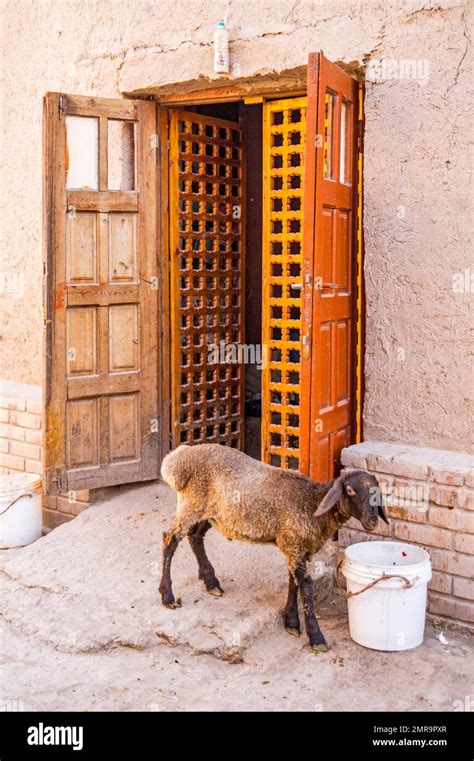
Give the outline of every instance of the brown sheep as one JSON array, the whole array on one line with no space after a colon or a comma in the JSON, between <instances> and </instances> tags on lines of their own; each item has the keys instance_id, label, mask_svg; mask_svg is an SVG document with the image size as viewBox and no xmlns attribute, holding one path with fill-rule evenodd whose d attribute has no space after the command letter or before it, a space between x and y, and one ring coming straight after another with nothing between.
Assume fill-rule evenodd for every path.
<instances>
[{"instance_id":1,"label":"brown sheep","mask_svg":"<svg viewBox=\"0 0 474 761\"><path fill-rule=\"evenodd\" d=\"M297 602L298 588L302 596L306 629L310 646L318 652L329 649L314 612L312 579L307 570L307 562L351 516L357 518L368 532L374 530L379 516L386 522L377 479L364 471L353 471L326 483L316 483L297 472L282 470L260 462L235 449L216 444L204 444L193 446L182 445L164 458L161 471L163 479L177 492L177 513L169 531L163 534L163 572L160 588L163 606L177 608L182 603L173 596L171 577L171 560L180 540L187 536L198 562L199 576L210 595L221 596L223 591L205 551L203 536L212 525L230 540L275 544L285 556L289 572L289 591L284 613L285 627L290 634L300 635L300 625Z\"/></svg>"}]
</instances>

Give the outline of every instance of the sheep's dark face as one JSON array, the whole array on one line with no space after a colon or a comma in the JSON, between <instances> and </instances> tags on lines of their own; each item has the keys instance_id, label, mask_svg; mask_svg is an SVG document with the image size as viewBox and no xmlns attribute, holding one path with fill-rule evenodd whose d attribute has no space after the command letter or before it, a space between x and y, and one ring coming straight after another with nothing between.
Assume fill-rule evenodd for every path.
<instances>
[{"instance_id":1,"label":"sheep's dark face","mask_svg":"<svg viewBox=\"0 0 474 761\"><path fill-rule=\"evenodd\" d=\"M379 518L388 523L383 507L383 502L380 488L377 479L371 474L361 471L353 471L343 477L343 491L350 509L351 515L360 521L365 530L369 531L373 531L376 527Z\"/></svg>"}]
</instances>

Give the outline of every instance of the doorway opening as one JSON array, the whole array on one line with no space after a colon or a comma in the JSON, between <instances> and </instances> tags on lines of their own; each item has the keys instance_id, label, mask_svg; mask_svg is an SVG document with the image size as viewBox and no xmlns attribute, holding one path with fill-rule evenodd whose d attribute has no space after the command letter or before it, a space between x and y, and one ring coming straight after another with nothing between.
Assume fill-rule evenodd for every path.
<instances>
[{"instance_id":1,"label":"doorway opening","mask_svg":"<svg viewBox=\"0 0 474 761\"><path fill-rule=\"evenodd\" d=\"M169 110L169 226L170 232L172 445L217 442L240 448L250 455L280 467L299 470L300 460L303 216L306 97L286 98L248 104L242 101L192 106Z\"/></svg>"}]
</instances>

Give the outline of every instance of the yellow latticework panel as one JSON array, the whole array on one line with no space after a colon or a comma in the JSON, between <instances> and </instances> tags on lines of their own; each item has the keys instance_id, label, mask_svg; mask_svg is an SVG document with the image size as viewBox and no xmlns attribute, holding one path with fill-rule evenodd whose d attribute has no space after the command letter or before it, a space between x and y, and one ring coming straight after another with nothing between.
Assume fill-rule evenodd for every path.
<instances>
[{"instance_id":1,"label":"yellow latticework panel","mask_svg":"<svg viewBox=\"0 0 474 761\"><path fill-rule=\"evenodd\" d=\"M240 124L206 117L189 112L172 112L170 128L170 244L171 258L172 416L173 444L223 443L241 449L243 442L243 366L236 361L232 348L243 343L244 214L243 203L244 170L242 134Z\"/></svg>"},{"instance_id":2,"label":"yellow latticework panel","mask_svg":"<svg viewBox=\"0 0 474 761\"><path fill-rule=\"evenodd\" d=\"M306 131L306 97L264 103L263 143L264 147L263 209L263 343L267 348L267 361L262 380L262 460L278 467L299 470L299 459L301 348L303 205L305 135Z\"/></svg>"}]
</instances>

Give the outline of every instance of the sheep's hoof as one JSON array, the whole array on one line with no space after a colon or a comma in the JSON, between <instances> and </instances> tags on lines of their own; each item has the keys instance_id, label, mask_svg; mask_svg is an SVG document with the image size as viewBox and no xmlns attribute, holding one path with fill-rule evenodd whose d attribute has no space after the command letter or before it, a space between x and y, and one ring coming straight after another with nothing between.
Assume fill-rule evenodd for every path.
<instances>
[{"instance_id":1,"label":"sheep's hoof","mask_svg":"<svg viewBox=\"0 0 474 761\"><path fill-rule=\"evenodd\" d=\"M166 608L171 609L175 609L181 607L182 603L180 598L175 599L173 595L172 594L170 595L166 595L163 599L163 604Z\"/></svg>"},{"instance_id":2,"label":"sheep's hoof","mask_svg":"<svg viewBox=\"0 0 474 761\"><path fill-rule=\"evenodd\" d=\"M208 589L207 590L210 595L217 597L222 597L224 593L223 589L219 586L215 586L215 587Z\"/></svg>"},{"instance_id":3,"label":"sheep's hoof","mask_svg":"<svg viewBox=\"0 0 474 761\"><path fill-rule=\"evenodd\" d=\"M328 652L330 648L328 644L325 642L315 644L311 644L310 647L313 651L317 653L324 652Z\"/></svg>"},{"instance_id":4,"label":"sheep's hoof","mask_svg":"<svg viewBox=\"0 0 474 761\"><path fill-rule=\"evenodd\" d=\"M287 633L293 636L299 637L301 633L300 629L295 627L285 626Z\"/></svg>"}]
</instances>

